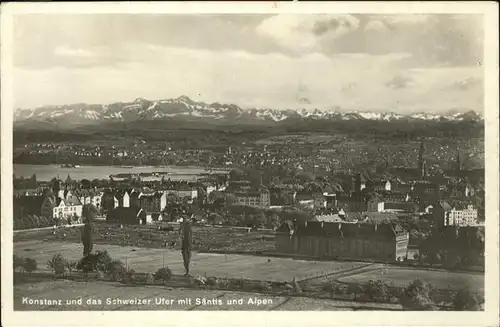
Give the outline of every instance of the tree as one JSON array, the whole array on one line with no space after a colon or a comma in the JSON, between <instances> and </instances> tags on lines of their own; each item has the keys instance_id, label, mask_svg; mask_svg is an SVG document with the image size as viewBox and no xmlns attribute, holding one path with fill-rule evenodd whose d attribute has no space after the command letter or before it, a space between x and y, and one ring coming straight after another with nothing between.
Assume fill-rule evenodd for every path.
<instances>
[{"instance_id":1,"label":"tree","mask_svg":"<svg viewBox=\"0 0 500 327\"><path fill-rule=\"evenodd\" d=\"M84 189L88 189L92 188L92 183L87 179L82 179L80 182L81 188Z\"/></svg>"},{"instance_id":2,"label":"tree","mask_svg":"<svg viewBox=\"0 0 500 327\"><path fill-rule=\"evenodd\" d=\"M35 259L30 258L26 258L24 261L24 263L23 267L26 272L30 273L36 270L37 268L37 263Z\"/></svg>"},{"instance_id":3,"label":"tree","mask_svg":"<svg viewBox=\"0 0 500 327\"><path fill-rule=\"evenodd\" d=\"M182 243L181 250L185 271L185 275L188 276L189 274L189 268L192 252L192 225L189 219L184 218L181 224L181 245Z\"/></svg>"},{"instance_id":4,"label":"tree","mask_svg":"<svg viewBox=\"0 0 500 327\"><path fill-rule=\"evenodd\" d=\"M92 222L95 218L95 216L98 212L97 208L91 204L87 204L83 206L82 212L82 216L85 222L85 224L82 230L83 255L85 258L91 253L93 248L92 235Z\"/></svg>"},{"instance_id":5,"label":"tree","mask_svg":"<svg viewBox=\"0 0 500 327\"><path fill-rule=\"evenodd\" d=\"M480 300L475 294L471 292L469 288L462 288L457 292L453 298L452 305L453 309L457 311L478 311L481 305Z\"/></svg>"},{"instance_id":6,"label":"tree","mask_svg":"<svg viewBox=\"0 0 500 327\"><path fill-rule=\"evenodd\" d=\"M63 258L61 254L57 253L52 256L52 259L47 262L47 266L52 270L52 272L59 275L64 273L66 268L66 262L64 258Z\"/></svg>"},{"instance_id":7,"label":"tree","mask_svg":"<svg viewBox=\"0 0 500 327\"><path fill-rule=\"evenodd\" d=\"M258 227L265 227L267 222L266 216L265 216L264 212L261 212L254 216L254 225Z\"/></svg>"},{"instance_id":8,"label":"tree","mask_svg":"<svg viewBox=\"0 0 500 327\"><path fill-rule=\"evenodd\" d=\"M426 283L419 279L416 279L405 288L402 293L400 298L400 302L404 310L413 310L417 311L430 310L434 310L435 308L434 304L431 298L432 287L430 284Z\"/></svg>"}]
</instances>

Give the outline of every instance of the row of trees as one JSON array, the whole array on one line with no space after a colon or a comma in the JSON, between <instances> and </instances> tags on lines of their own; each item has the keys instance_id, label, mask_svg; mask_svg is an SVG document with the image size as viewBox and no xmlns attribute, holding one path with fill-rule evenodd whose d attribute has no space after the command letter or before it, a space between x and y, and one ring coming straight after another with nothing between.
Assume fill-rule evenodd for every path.
<instances>
[{"instance_id":1,"label":"row of trees","mask_svg":"<svg viewBox=\"0 0 500 327\"><path fill-rule=\"evenodd\" d=\"M267 228L271 229L279 227L282 222L288 220L295 220L299 222L313 219L312 212L290 208L291 209L266 209L240 205L231 205L222 210L209 213L207 217L207 222L210 224L223 224L233 226L255 227L262 228Z\"/></svg>"},{"instance_id":2,"label":"row of trees","mask_svg":"<svg viewBox=\"0 0 500 327\"><path fill-rule=\"evenodd\" d=\"M420 251L421 255L420 260L432 263L437 263L452 266L473 266L484 263L484 234L477 229L472 228L468 229L450 227L445 230L435 230L431 232L429 236L420 243Z\"/></svg>"},{"instance_id":3,"label":"row of trees","mask_svg":"<svg viewBox=\"0 0 500 327\"><path fill-rule=\"evenodd\" d=\"M27 215L23 216L14 218L14 230L30 229L35 228L39 228L53 226L58 224L58 220L54 218L50 217L34 215Z\"/></svg>"}]
</instances>

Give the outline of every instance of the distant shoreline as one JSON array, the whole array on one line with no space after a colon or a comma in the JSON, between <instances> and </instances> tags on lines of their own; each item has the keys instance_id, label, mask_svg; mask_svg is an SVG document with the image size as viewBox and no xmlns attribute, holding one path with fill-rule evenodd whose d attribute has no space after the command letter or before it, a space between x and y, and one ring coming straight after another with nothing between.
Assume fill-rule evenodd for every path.
<instances>
[{"instance_id":1,"label":"distant shoreline","mask_svg":"<svg viewBox=\"0 0 500 327\"><path fill-rule=\"evenodd\" d=\"M129 169L133 169L162 168L179 168L186 169L184 168L193 169L202 169L210 171L210 170L227 171L229 172L231 169L229 168L217 167L207 167L192 165L143 165L139 166L131 165L120 165L100 164L96 164L76 165L79 167L61 167L62 164L42 164L32 163L28 164L20 163L15 163L14 161L13 165L32 166L47 166L45 167L53 166L58 168L67 169L79 169L89 167L108 167Z\"/></svg>"}]
</instances>

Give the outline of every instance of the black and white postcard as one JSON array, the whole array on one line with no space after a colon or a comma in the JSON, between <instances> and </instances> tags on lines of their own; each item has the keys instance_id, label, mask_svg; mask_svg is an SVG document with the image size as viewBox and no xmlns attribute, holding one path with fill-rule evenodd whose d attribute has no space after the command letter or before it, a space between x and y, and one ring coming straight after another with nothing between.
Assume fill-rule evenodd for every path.
<instances>
[{"instance_id":1,"label":"black and white postcard","mask_svg":"<svg viewBox=\"0 0 500 327\"><path fill-rule=\"evenodd\" d=\"M2 217L2 315L5 326L161 325L218 326L362 326L375 325L494 326L499 324L498 172L498 4L485 2L428 3L272 2L171 2L46 3L2 4Z\"/></svg>"}]
</instances>

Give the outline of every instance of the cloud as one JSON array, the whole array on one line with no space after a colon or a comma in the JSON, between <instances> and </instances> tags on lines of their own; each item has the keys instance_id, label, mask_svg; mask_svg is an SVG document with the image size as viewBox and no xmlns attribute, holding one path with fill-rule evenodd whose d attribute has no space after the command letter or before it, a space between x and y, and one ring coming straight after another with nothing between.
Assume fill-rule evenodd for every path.
<instances>
[{"instance_id":1,"label":"cloud","mask_svg":"<svg viewBox=\"0 0 500 327\"><path fill-rule=\"evenodd\" d=\"M467 91L473 88L483 88L483 83L482 79L473 77L467 77L467 78L456 81L451 84L444 87L444 90L452 90L463 91Z\"/></svg>"},{"instance_id":2,"label":"cloud","mask_svg":"<svg viewBox=\"0 0 500 327\"><path fill-rule=\"evenodd\" d=\"M358 29L359 25L359 20L353 16L349 15L332 15L328 14L306 15L302 15L283 14L270 17L262 21L255 29L258 34L271 39L279 45L289 50L303 53L315 51L321 47L321 43L327 41L332 41Z\"/></svg>"},{"instance_id":3,"label":"cloud","mask_svg":"<svg viewBox=\"0 0 500 327\"><path fill-rule=\"evenodd\" d=\"M380 31L387 30L387 28L385 24L382 21L378 20L372 20L374 21L369 21L365 26L364 30L368 32L371 31Z\"/></svg>"},{"instance_id":4,"label":"cloud","mask_svg":"<svg viewBox=\"0 0 500 327\"><path fill-rule=\"evenodd\" d=\"M412 78L408 76L400 75L396 75L387 82L384 84L388 87L393 89L397 89L406 88L415 84Z\"/></svg>"},{"instance_id":5,"label":"cloud","mask_svg":"<svg viewBox=\"0 0 500 327\"><path fill-rule=\"evenodd\" d=\"M408 25L424 25L437 18L435 15L425 14L402 14L400 15L384 15L381 19L387 24L397 26L397 25L401 26Z\"/></svg>"},{"instance_id":6,"label":"cloud","mask_svg":"<svg viewBox=\"0 0 500 327\"><path fill-rule=\"evenodd\" d=\"M215 18L209 15L91 15L28 17L15 28L14 63L16 67L15 96L20 107L32 107L37 105L82 102L104 103L132 100L139 96L154 99L178 96L184 94L200 100L239 104L244 107L292 108L297 107L326 108L339 107L346 110L446 111L457 106L481 111L483 99L483 70L475 65L483 56L483 18L479 15L305 15L220 15ZM297 92L301 83L307 87L305 91Z\"/></svg>"},{"instance_id":7,"label":"cloud","mask_svg":"<svg viewBox=\"0 0 500 327\"><path fill-rule=\"evenodd\" d=\"M79 48L75 48L67 46L58 46L54 49L54 53L56 56L67 57L82 57L86 58L90 57L94 57L95 54L91 51Z\"/></svg>"},{"instance_id":8,"label":"cloud","mask_svg":"<svg viewBox=\"0 0 500 327\"><path fill-rule=\"evenodd\" d=\"M83 69L59 66L41 70L22 68L15 71L14 90L17 107L34 107L40 105L84 102L91 103L109 103L117 101L129 101L139 97L158 99L185 95L208 102L234 103L246 108L261 107L281 109L306 107L324 109L339 107L343 110L406 111L415 110L446 111L458 105L479 110L482 102L481 90L476 88L459 92L442 90L453 81L461 81L470 77L481 79L478 70L469 68L402 69L396 64L408 54L374 55L365 54L341 55L330 57L316 53L297 58L276 53L265 55L232 50L218 51L176 47L150 46L139 43L131 43L118 49L116 53L100 49L105 61L111 61L110 56L117 53L133 60L114 66L90 66ZM412 80L411 87L389 88L384 84L400 74Z\"/></svg>"}]
</instances>

